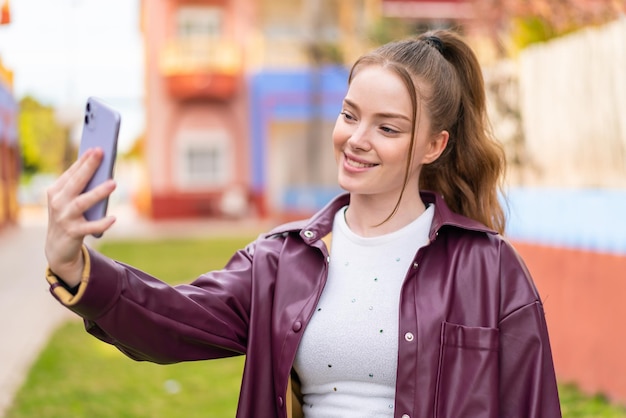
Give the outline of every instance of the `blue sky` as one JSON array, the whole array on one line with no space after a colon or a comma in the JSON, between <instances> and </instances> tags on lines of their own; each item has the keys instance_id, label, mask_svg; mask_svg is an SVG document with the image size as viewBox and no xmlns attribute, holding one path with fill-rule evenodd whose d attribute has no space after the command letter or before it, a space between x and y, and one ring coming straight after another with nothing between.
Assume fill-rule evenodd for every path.
<instances>
[{"instance_id":1,"label":"blue sky","mask_svg":"<svg viewBox=\"0 0 626 418\"><path fill-rule=\"evenodd\" d=\"M118 109L122 115L122 125L120 133L120 149L125 150L143 130L143 62L142 37L139 26L139 0L11 0L12 24L0 26L0 56L5 66L14 71L14 93L17 99L29 94L44 103L58 107L67 120L81 119L82 108L88 96L98 96Z\"/></svg>"}]
</instances>

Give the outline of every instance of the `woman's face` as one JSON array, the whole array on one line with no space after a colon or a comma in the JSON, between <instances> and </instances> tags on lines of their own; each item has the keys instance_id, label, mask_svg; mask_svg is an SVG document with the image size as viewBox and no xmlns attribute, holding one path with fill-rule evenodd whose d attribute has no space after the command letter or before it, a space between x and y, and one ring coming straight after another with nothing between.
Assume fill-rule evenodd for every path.
<instances>
[{"instance_id":1,"label":"woman's face","mask_svg":"<svg viewBox=\"0 0 626 418\"><path fill-rule=\"evenodd\" d=\"M353 194L377 195L396 201L402 189L411 139L413 112L410 96L405 84L395 72L377 65L370 65L360 69L352 79L333 132L334 151L338 167L338 180L341 187ZM412 165L410 169L406 192L418 193L419 173L422 164L434 161L442 151L437 151L436 142L429 133L430 121L425 112L417 115L417 123Z\"/></svg>"}]
</instances>

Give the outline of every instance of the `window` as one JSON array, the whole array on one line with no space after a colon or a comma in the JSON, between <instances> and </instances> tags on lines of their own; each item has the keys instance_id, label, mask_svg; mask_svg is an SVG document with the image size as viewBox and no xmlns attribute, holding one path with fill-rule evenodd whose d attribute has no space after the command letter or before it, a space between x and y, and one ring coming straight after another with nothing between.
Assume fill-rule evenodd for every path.
<instances>
[{"instance_id":1,"label":"window","mask_svg":"<svg viewBox=\"0 0 626 418\"><path fill-rule=\"evenodd\" d=\"M185 6L178 9L177 24L178 36L183 39L204 38L219 38L222 36L223 14L222 8L206 6Z\"/></svg>"},{"instance_id":2,"label":"window","mask_svg":"<svg viewBox=\"0 0 626 418\"><path fill-rule=\"evenodd\" d=\"M228 134L221 130L209 130L205 131L188 131L181 134L178 143L178 159L177 178L179 186L186 189L214 187L220 187L230 181L231 175L229 170L231 160Z\"/></svg>"}]
</instances>

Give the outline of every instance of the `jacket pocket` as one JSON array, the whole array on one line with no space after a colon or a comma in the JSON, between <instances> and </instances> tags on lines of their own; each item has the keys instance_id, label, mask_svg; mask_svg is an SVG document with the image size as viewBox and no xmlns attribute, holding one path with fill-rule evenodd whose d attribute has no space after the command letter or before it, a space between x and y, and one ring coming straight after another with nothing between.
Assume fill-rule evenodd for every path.
<instances>
[{"instance_id":1,"label":"jacket pocket","mask_svg":"<svg viewBox=\"0 0 626 418\"><path fill-rule=\"evenodd\" d=\"M497 418L499 393L498 378L498 354L499 330L494 328L470 327L446 322L442 322L440 348L436 391L435 396L435 418L444 418L460 417L467 418Z\"/></svg>"}]
</instances>

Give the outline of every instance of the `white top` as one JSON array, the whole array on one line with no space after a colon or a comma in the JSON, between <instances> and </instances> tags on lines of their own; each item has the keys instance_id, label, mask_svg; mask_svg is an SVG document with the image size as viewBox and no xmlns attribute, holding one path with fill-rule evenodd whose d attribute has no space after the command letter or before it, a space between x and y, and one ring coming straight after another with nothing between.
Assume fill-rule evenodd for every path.
<instances>
[{"instance_id":1,"label":"white top","mask_svg":"<svg viewBox=\"0 0 626 418\"><path fill-rule=\"evenodd\" d=\"M345 208L340 209L334 219L328 279L316 309L305 331L295 358L294 367L300 379L304 403L303 408L305 418L332 417L350 418L393 417L397 366L399 311L399 297L402 284L418 249L428 243L428 236L434 213L432 204L420 217L398 231L377 237L361 237L352 232L345 221Z\"/></svg>"}]
</instances>

